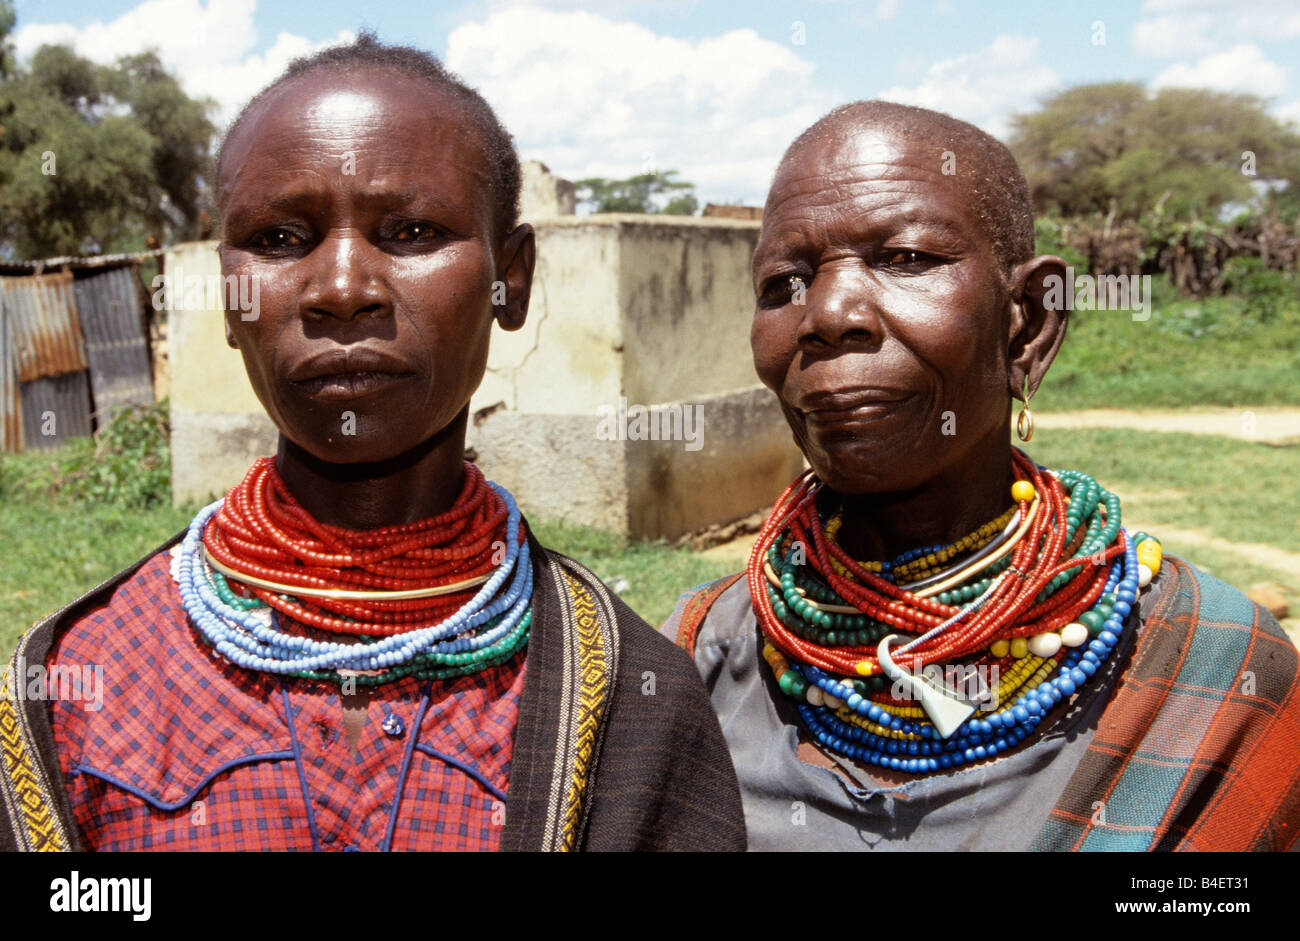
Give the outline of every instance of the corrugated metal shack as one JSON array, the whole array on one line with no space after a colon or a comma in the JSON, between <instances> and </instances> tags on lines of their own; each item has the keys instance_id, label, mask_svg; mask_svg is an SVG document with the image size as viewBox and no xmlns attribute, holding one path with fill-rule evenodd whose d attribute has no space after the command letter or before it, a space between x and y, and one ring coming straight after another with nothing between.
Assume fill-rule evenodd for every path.
<instances>
[{"instance_id":1,"label":"corrugated metal shack","mask_svg":"<svg viewBox=\"0 0 1300 941\"><path fill-rule=\"evenodd\" d=\"M7 451L55 448L71 437L87 436L108 422L119 409L132 404L148 405L154 401L151 352L149 348L147 296L139 275L139 264L157 251L130 255L51 259L40 262L0 262L0 447Z\"/></svg>"}]
</instances>

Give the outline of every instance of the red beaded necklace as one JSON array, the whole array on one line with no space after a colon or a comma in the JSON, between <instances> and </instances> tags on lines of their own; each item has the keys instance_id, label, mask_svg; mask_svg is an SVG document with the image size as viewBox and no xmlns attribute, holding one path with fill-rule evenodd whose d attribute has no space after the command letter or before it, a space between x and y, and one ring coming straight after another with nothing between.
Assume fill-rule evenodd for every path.
<instances>
[{"instance_id":1,"label":"red beaded necklace","mask_svg":"<svg viewBox=\"0 0 1300 941\"><path fill-rule=\"evenodd\" d=\"M464 487L451 508L443 514L413 523L360 531L318 523L294 498L275 469L273 458L258 459L240 484L231 490L203 534L204 546L213 559L234 572L293 588L369 591L401 591L451 585L491 573L503 558L507 508L477 467L466 462ZM375 636L389 635L441 622L474 595L473 587L431 597L394 599L297 598L260 587L241 585L235 580L230 587L248 597L254 596L294 620L330 632Z\"/></svg>"},{"instance_id":2,"label":"red beaded necklace","mask_svg":"<svg viewBox=\"0 0 1300 941\"><path fill-rule=\"evenodd\" d=\"M1031 481L1041 503L1027 534L1016 544L1010 565L979 609L968 619L892 658L902 668L915 671L926 665L985 654L992 641L1033 635L1072 621L1095 604L1106 584L1108 562L1123 551L1121 544L1111 546L1072 576L1069 582L1039 604L1034 601L1055 576L1081 563L1067 552L1066 495L1060 482L1017 451L1012 454L1017 479ZM854 560L838 543L826 538L815 500L821 483L808 471L785 491L760 532L747 568L749 587L764 635L784 654L834 674L868 676L882 671L873 647L823 647L794 634L776 617L766 587L765 562L774 540L802 543L812 569L845 601L863 613L906 634L920 635L954 617L961 609L913 593L878 576ZM852 577L840 576L830 559L835 558ZM1020 500L1022 519L1029 511L1029 501Z\"/></svg>"}]
</instances>

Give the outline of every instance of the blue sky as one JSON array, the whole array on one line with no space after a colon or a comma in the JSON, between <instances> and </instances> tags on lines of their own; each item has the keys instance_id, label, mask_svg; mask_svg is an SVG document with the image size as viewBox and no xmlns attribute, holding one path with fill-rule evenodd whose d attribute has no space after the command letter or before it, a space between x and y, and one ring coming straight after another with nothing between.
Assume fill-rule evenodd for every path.
<instances>
[{"instance_id":1,"label":"blue sky","mask_svg":"<svg viewBox=\"0 0 1300 941\"><path fill-rule=\"evenodd\" d=\"M957 0L816 0L748 3L620 0L585 4L563 0L483 0L435 5L408 0L363 5L325 0L305 4L259 0L124 0L17 0L19 55L46 41L66 41L100 62L154 44L191 93L211 95L225 119L294 57L371 27L385 40L429 48L484 93L516 137L522 157L540 159L565 176L626 175L649 168L678 169L709 200L760 203L780 151L803 127L837 103L879 96L943 110L1002 135L1012 113L1032 109L1046 94L1077 83L1136 79L1151 86L1194 85L1260 94L1279 116L1300 122L1300 5L1290 0L1244 4L1236 0L1099 0L1059 4Z\"/></svg>"}]
</instances>

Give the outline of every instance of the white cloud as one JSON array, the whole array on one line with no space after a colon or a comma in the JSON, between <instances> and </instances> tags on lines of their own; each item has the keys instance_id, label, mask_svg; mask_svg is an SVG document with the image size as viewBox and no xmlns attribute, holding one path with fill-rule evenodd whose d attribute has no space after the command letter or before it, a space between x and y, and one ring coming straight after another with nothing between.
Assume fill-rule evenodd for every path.
<instances>
[{"instance_id":1,"label":"white cloud","mask_svg":"<svg viewBox=\"0 0 1300 941\"><path fill-rule=\"evenodd\" d=\"M118 56L137 51L151 44L159 45L160 56L170 68L196 56L236 57L251 47L257 37L251 25L256 0L229 0L223 3L210 2L205 9L200 0L146 0L109 23L97 20L79 29L68 24L33 24L22 28L15 34L15 44L20 56L31 53L40 42L59 41L73 44L80 53L98 62L110 62Z\"/></svg>"},{"instance_id":2,"label":"white cloud","mask_svg":"<svg viewBox=\"0 0 1300 941\"><path fill-rule=\"evenodd\" d=\"M1300 100L1296 100L1278 106L1272 109L1274 114L1281 119L1293 122L1300 129Z\"/></svg>"},{"instance_id":3,"label":"white cloud","mask_svg":"<svg viewBox=\"0 0 1300 941\"><path fill-rule=\"evenodd\" d=\"M262 55L247 55L237 60L223 62L200 60L178 70L189 93L207 95L218 101L220 108L219 126L224 126L250 98L276 78L293 59L311 54L326 46L350 42L356 37L351 31L340 31L336 36L322 42L314 42L303 37L284 32L278 34L274 43Z\"/></svg>"},{"instance_id":4,"label":"white cloud","mask_svg":"<svg viewBox=\"0 0 1300 941\"><path fill-rule=\"evenodd\" d=\"M270 48L260 55L250 54L259 41L254 22L255 0L176 0L146 0L108 23L98 20L79 28L67 23L34 23L22 26L13 37L19 58L26 58L43 43L65 43L96 62L110 63L120 56L156 48L165 68L177 75L188 94L210 96L218 102L217 123L222 127L251 96L276 77L293 58L335 43L350 41L354 35L345 31L324 42L315 42L287 33L280 33Z\"/></svg>"},{"instance_id":5,"label":"white cloud","mask_svg":"<svg viewBox=\"0 0 1300 941\"><path fill-rule=\"evenodd\" d=\"M1143 56L1170 58L1205 54L1220 50L1226 45L1254 40L1267 41L1300 37L1300 9L1293 0L1253 0L1248 5L1236 0L1147 0L1143 6L1144 17L1134 25L1131 41L1134 51Z\"/></svg>"},{"instance_id":6,"label":"white cloud","mask_svg":"<svg viewBox=\"0 0 1300 941\"><path fill-rule=\"evenodd\" d=\"M750 28L696 40L663 36L633 22L619 22L588 12L516 8L494 12L484 20L460 25L448 38L446 64L485 94L516 138L522 157L545 161L553 171L568 177L633 175L648 166L679 170L704 199L761 202L780 154L796 134L837 103L813 84L813 66L785 45L761 38Z\"/></svg>"},{"instance_id":7,"label":"white cloud","mask_svg":"<svg viewBox=\"0 0 1300 941\"><path fill-rule=\"evenodd\" d=\"M1210 35L1214 19L1208 14L1169 14L1141 20L1134 25L1131 42L1135 51L1144 56L1161 57L1202 54L1210 51L1215 47Z\"/></svg>"},{"instance_id":8,"label":"white cloud","mask_svg":"<svg viewBox=\"0 0 1300 941\"><path fill-rule=\"evenodd\" d=\"M974 124L999 137L1004 136L1007 130L1006 121L1013 112L1033 110L1042 96L1059 85L1059 78L1053 69L1038 60L1038 38L1002 34L983 49L936 62L929 67L923 80L915 86L896 86L880 91L878 98L942 111Z\"/></svg>"},{"instance_id":9,"label":"white cloud","mask_svg":"<svg viewBox=\"0 0 1300 941\"><path fill-rule=\"evenodd\" d=\"M1287 69L1268 59L1256 45L1243 43L1224 51L1204 56L1192 64L1182 62L1173 64L1160 73L1152 82L1152 87L1202 87L1228 92L1250 93L1266 97L1276 96L1284 91L1287 85Z\"/></svg>"}]
</instances>

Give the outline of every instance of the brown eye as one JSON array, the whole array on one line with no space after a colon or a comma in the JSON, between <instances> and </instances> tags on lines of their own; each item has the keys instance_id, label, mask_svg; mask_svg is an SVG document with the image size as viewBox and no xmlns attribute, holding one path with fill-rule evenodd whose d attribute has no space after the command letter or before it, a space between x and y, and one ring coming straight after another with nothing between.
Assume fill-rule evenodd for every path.
<instances>
[{"instance_id":1,"label":"brown eye","mask_svg":"<svg viewBox=\"0 0 1300 941\"><path fill-rule=\"evenodd\" d=\"M789 303L793 300L800 300L807 292L807 283L805 277L797 274L776 276L764 286L760 299L760 304L765 307L779 307Z\"/></svg>"},{"instance_id":2,"label":"brown eye","mask_svg":"<svg viewBox=\"0 0 1300 941\"><path fill-rule=\"evenodd\" d=\"M885 267L913 268L925 266L932 264L936 261L934 257L919 251L906 249L886 250L882 255Z\"/></svg>"},{"instance_id":3,"label":"brown eye","mask_svg":"<svg viewBox=\"0 0 1300 941\"><path fill-rule=\"evenodd\" d=\"M253 239L253 246L260 249L269 250L285 249L295 247L302 243L302 239L290 230L282 228L276 228L260 234Z\"/></svg>"},{"instance_id":4,"label":"brown eye","mask_svg":"<svg viewBox=\"0 0 1300 941\"><path fill-rule=\"evenodd\" d=\"M419 241L426 240L436 234L434 227L428 224L427 223L412 223L402 228L397 234L396 238L400 241Z\"/></svg>"}]
</instances>

